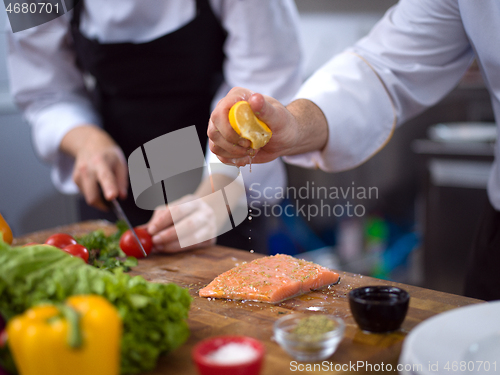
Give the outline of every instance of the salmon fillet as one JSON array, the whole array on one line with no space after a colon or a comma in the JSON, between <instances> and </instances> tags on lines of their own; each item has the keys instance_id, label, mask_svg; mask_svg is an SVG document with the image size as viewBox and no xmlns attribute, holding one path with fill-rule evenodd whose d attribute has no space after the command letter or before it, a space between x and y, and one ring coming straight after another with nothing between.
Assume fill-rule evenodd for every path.
<instances>
[{"instance_id":1,"label":"salmon fillet","mask_svg":"<svg viewBox=\"0 0 500 375\"><path fill-rule=\"evenodd\" d=\"M210 283L199 291L199 296L203 297L224 298L240 300L249 300L276 303L340 281L339 274L317 264L278 253L277 255L260 258L246 264L238 266L218 276Z\"/></svg>"}]
</instances>

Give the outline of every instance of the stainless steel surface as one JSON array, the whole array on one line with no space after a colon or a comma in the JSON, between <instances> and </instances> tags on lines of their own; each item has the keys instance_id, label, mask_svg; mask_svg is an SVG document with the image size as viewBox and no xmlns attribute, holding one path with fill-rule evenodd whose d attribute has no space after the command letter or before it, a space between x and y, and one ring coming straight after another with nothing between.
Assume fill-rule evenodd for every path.
<instances>
[{"instance_id":1,"label":"stainless steel surface","mask_svg":"<svg viewBox=\"0 0 500 375\"><path fill-rule=\"evenodd\" d=\"M116 198L111 201L116 215L117 215L118 219L124 220L128 227L131 231L145 258L146 256L147 258L147 254L138 236L124 212Z\"/></svg>"}]
</instances>

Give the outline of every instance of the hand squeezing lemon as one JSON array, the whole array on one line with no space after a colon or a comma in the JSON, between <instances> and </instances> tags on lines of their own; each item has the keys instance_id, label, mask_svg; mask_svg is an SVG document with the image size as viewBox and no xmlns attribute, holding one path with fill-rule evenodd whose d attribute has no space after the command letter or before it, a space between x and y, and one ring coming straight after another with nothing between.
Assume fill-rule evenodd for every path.
<instances>
[{"instance_id":1,"label":"hand squeezing lemon","mask_svg":"<svg viewBox=\"0 0 500 375\"><path fill-rule=\"evenodd\" d=\"M272 135L272 132L267 125L256 117L247 101L239 101L230 108L229 115L229 121L234 130L243 138L248 139L251 143L251 148L258 149L266 145L269 141Z\"/></svg>"}]
</instances>

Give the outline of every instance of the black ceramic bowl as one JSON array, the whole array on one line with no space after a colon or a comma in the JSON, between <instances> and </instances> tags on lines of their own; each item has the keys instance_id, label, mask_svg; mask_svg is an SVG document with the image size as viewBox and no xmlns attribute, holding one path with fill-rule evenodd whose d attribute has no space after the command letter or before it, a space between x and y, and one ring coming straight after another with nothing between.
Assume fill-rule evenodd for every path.
<instances>
[{"instance_id":1,"label":"black ceramic bowl","mask_svg":"<svg viewBox=\"0 0 500 375\"><path fill-rule=\"evenodd\" d=\"M372 332L388 332L398 330L405 318L408 308L410 297L408 293L404 290L396 287L388 286L366 286L352 290L349 294L349 302L352 314L356 322L362 330Z\"/></svg>"}]
</instances>

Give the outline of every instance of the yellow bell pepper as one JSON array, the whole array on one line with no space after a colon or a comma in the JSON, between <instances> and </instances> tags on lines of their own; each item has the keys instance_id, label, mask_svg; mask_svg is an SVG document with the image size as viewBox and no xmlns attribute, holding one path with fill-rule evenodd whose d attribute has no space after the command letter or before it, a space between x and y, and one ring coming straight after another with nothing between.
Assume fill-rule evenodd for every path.
<instances>
[{"instance_id":1,"label":"yellow bell pepper","mask_svg":"<svg viewBox=\"0 0 500 375\"><path fill-rule=\"evenodd\" d=\"M122 328L121 320L115 307L102 297L95 295L81 295L68 298L63 306L51 305L42 305L31 308L22 315L14 317L7 325L8 344L14 358L18 371L22 375L119 375L120 347Z\"/></svg>"}]
</instances>

